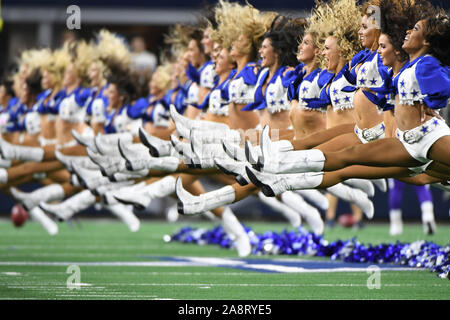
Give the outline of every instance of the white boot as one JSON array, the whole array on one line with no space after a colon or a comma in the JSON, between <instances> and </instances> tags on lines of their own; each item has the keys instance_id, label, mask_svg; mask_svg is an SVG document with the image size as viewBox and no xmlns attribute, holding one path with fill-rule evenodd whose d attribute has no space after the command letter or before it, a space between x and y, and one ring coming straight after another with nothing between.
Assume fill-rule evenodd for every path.
<instances>
[{"instance_id":1,"label":"white boot","mask_svg":"<svg viewBox=\"0 0 450 320\"><path fill-rule=\"evenodd\" d=\"M122 188L131 186L136 185L134 181L122 181L120 182L111 182L108 184L102 185L93 190L90 190L92 194L96 195L97 196L102 196L108 192L112 190L116 191ZM145 184L144 182L141 183Z\"/></svg>"},{"instance_id":2,"label":"white boot","mask_svg":"<svg viewBox=\"0 0 450 320\"><path fill-rule=\"evenodd\" d=\"M370 180L360 179L348 179L343 182L343 183L350 186L358 189L366 193L369 197L373 197L375 193L375 189L371 181Z\"/></svg>"},{"instance_id":3,"label":"white boot","mask_svg":"<svg viewBox=\"0 0 450 320\"><path fill-rule=\"evenodd\" d=\"M387 191L387 184L386 179L370 179L371 182L376 186L377 186L380 191L385 192Z\"/></svg>"},{"instance_id":4,"label":"white boot","mask_svg":"<svg viewBox=\"0 0 450 320\"><path fill-rule=\"evenodd\" d=\"M8 182L8 174L6 169L2 168L0 168L0 184L3 184Z\"/></svg>"},{"instance_id":5,"label":"white boot","mask_svg":"<svg viewBox=\"0 0 450 320\"><path fill-rule=\"evenodd\" d=\"M40 202L39 207L43 210L55 216L59 219L64 221L70 219L73 215L86 209L95 204L97 198L88 190L84 190L76 194L57 204L49 204L45 202Z\"/></svg>"},{"instance_id":6,"label":"white boot","mask_svg":"<svg viewBox=\"0 0 450 320\"><path fill-rule=\"evenodd\" d=\"M140 222L137 217L136 217L132 211L132 207L128 206L118 203L119 204L109 205L105 205L105 208L109 210L112 213L119 218L127 225L131 232L136 232L139 230L140 226Z\"/></svg>"},{"instance_id":7,"label":"white boot","mask_svg":"<svg viewBox=\"0 0 450 320\"><path fill-rule=\"evenodd\" d=\"M283 152L279 150L270 139L269 134L269 127L266 125L261 134L261 138L260 145L262 154L261 159L262 171L270 173L291 173L314 172L319 172L323 170L325 159L323 152L317 149L303 150L289 151Z\"/></svg>"},{"instance_id":8,"label":"white boot","mask_svg":"<svg viewBox=\"0 0 450 320\"><path fill-rule=\"evenodd\" d=\"M102 175L102 173L98 170L90 170L79 167L76 163L72 163L72 169L74 173L78 178L79 183L80 182L81 186L90 190L93 190L97 188L102 185L109 184L110 182L108 178Z\"/></svg>"},{"instance_id":9,"label":"white boot","mask_svg":"<svg viewBox=\"0 0 450 320\"><path fill-rule=\"evenodd\" d=\"M10 167L12 163L12 160L6 160L2 158L0 158L0 168L5 168L5 169Z\"/></svg>"},{"instance_id":10,"label":"white boot","mask_svg":"<svg viewBox=\"0 0 450 320\"><path fill-rule=\"evenodd\" d=\"M99 166L94 163L89 157L85 156L67 156L63 154L57 150L55 150L55 156L57 160L64 164L64 165L68 171L72 171L72 163L76 163L78 166L86 169L93 170L99 169Z\"/></svg>"},{"instance_id":11,"label":"white boot","mask_svg":"<svg viewBox=\"0 0 450 320\"><path fill-rule=\"evenodd\" d=\"M132 150L123 143L122 140L118 140L118 146L119 152L126 161L126 166L128 170L135 171L146 169L160 170L169 172L173 172L177 170L180 163L179 159L175 157L160 157L156 158L151 156L148 152L146 148L144 152L141 151L137 152L134 150Z\"/></svg>"},{"instance_id":12,"label":"white boot","mask_svg":"<svg viewBox=\"0 0 450 320\"><path fill-rule=\"evenodd\" d=\"M226 186L220 189L213 191L205 193L199 196L194 196L187 191L183 189L182 182L180 177L178 177L176 183L176 193L179 199L178 206L178 210L180 214L184 214L188 215L197 214L204 211L210 210L229 204L233 203L235 199L235 191L232 186Z\"/></svg>"},{"instance_id":13,"label":"white boot","mask_svg":"<svg viewBox=\"0 0 450 320\"><path fill-rule=\"evenodd\" d=\"M299 213L288 206L282 203L275 197L267 197L260 191L258 194L258 198L264 203L276 211L280 213L289 221L291 225L295 228L299 227L301 224L301 219Z\"/></svg>"},{"instance_id":14,"label":"white boot","mask_svg":"<svg viewBox=\"0 0 450 320\"><path fill-rule=\"evenodd\" d=\"M236 161L242 162L246 162L247 161L245 153L245 149L241 148L240 147L240 146L236 144L223 139L222 141L222 145L223 149L228 156Z\"/></svg>"},{"instance_id":15,"label":"white boot","mask_svg":"<svg viewBox=\"0 0 450 320\"><path fill-rule=\"evenodd\" d=\"M44 155L44 149L37 147L33 147L14 145L7 142L3 140L0 140L0 152L2 159L9 160L16 160L27 161L42 162Z\"/></svg>"},{"instance_id":16,"label":"white boot","mask_svg":"<svg viewBox=\"0 0 450 320\"><path fill-rule=\"evenodd\" d=\"M401 235L403 231L402 215L402 211L399 209L393 209L389 211L390 223L390 230L389 232L391 236Z\"/></svg>"},{"instance_id":17,"label":"white boot","mask_svg":"<svg viewBox=\"0 0 450 320\"><path fill-rule=\"evenodd\" d=\"M248 162L238 162L233 159L229 158L225 160L221 158L214 158L214 163L217 168L226 174L235 176L236 181L242 186L247 185L250 181L247 175L245 168Z\"/></svg>"},{"instance_id":18,"label":"white boot","mask_svg":"<svg viewBox=\"0 0 450 320\"><path fill-rule=\"evenodd\" d=\"M77 132L76 130L72 129L71 133L74 138L79 144L97 152L94 142L94 138L92 137L86 137Z\"/></svg>"},{"instance_id":19,"label":"white boot","mask_svg":"<svg viewBox=\"0 0 450 320\"><path fill-rule=\"evenodd\" d=\"M307 190L296 190L295 192L302 196L304 198L308 200L318 207L320 209L326 211L329 207L329 202L328 198L317 190L311 189L310 190L306 189Z\"/></svg>"},{"instance_id":20,"label":"white boot","mask_svg":"<svg viewBox=\"0 0 450 320\"><path fill-rule=\"evenodd\" d=\"M323 172L313 172L294 174L274 174L257 171L247 166L246 169L247 175L251 182L261 189L262 192L267 196L274 196L282 194L283 192L301 189L310 189L318 187L323 182Z\"/></svg>"},{"instance_id":21,"label":"white boot","mask_svg":"<svg viewBox=\"0 0 450 320\"><path fill-rule=\"evenodd\" d=\"M191 139L191 146L192 150L196 156L200 163L200 166L202 169L213 168L215 167L214 158L222 159L226 161L231 158L225 153L222 144L203 144L198 142L198 140Z\"/></svg>"},{"instance_id":22,"label":"white boot","mask_svg":"<svg viewBox=\"0 0 450 320\"><path fill-rule=\"evenodd\" d=\"M225 124L215 122L198 120L193 120L183 116L178 113L174 105L170 105L170 113L173 120L176 126L177 132L183 137L188 138L189 136L190 130L194 129L198 129L207 131L214 130L230 130L230 128Z\"/></svg>"},{"instance_id":23,"label":"white boot","mask_svg":"<svg viewBox=\"0 0 450 320\"><path fill-rule=\"evenodd\" d=\"M324 228L324 223L318 210L310 205L306 202L305 202L301 196L291 191L288 191L281 194L281 200L287 205L298 212L301 216L312 229L315 234L319 235L323 234Z\"/></svg>"},{"instance_id":24,"label":"white boot","mask_svg":"<svg viewBox=\"0 0 450 320\"><path fill-rule=\"evenodd\" d=\"M118 182L132 180L137 179L148 176L148 175L150 171L147 169L141 169L143 170L133 171L128 171L128 170L120 172L115 173L108 177L111 182Z\"/></svg>"},{"instance_id":25,"label":"white boot","mask_svg":"<svg viewBox=\"0 0 450 320\"><path fill-rule=\"evenodd\" d=\"M424 232L425 234L430 235L434 234L436 231L436 225L434 215L434 207L432 202L430 201L426 201L421 204L422 218L422 220Z\"/></svg>"},{"instance_id":26,"label":"white boot","mask_svg":"<svg viewBox=\"0 0 450 320\"><path fill-rule=\"evenodd\" d=\"M96 143L102 145L107 145L116 146L119 139L121 139L125 142L131 144L133 141L133 136L131 133L127 132L121 132L123 133L107 134L99 134L94 138L97 140Z\"/></svg>"},{"instance_id":27,"label":"white boot","mask_svg":"<svg viewBox=\"0 0 450 320\"><path fill-rule=\"evenodd\" d=\"M163 198L174 193L175 189L176 179L172 176L167 176L155 182L148 185L143 185L142 187L132 190L122 190L114 194L114 196L118 201L123 203L132 205L139 209L145 209L150 204L153 199L159 198Z\"/></svg>"},{"instance_id":28,"label":"white boot","mask_svg":"<svg viewBox=\"0 0 450 320\"><path fill-rule=\"evenodd\" d=\"M335 196L348 202L352 203L356 205L361 209L368 219L372 219L374 215L374 206L372 202L368 197L367 194L360 190L352 188L340 183L326 189L330 193Z\"/></svg>"},{"instance_id":29,"label":"white boot","mask_svg":"<svg viewBox=\"0 0 450 320\"><path fill-rule=\"evenodd\" d=\"M149 150L151 157L157 157L170 156L173 148L171 142L169 141L158 138L146 132L145 128L139 127L139 135L141 143L145 145Z\"/></svg>"},{"instance_id":30,"label":"white boot","mask_svg":"<svg viewBox=\"0 0 450 320\"><path fill-rule=\"evenodd\" d=\"M223 140L225 140L235 144L240 144L241 140L241 135L239 131L231 129L227 125L226 129L213 129L209 130L191 129L189 136L188 136L191 141L193 140L200 144L221 144Z\"/></svg>"},{"instance_id":31,"label":"white boot","mask_svg":"<svg viewBox=\"0 0 450 320\"><path fill-rule=\"evenodd\" d=\"M14 187L10 187L10 191L15 200L19 202L28 210L30 210L35 207L38 206L41 201L53 201L63 199L65 195L64 190L60 184L52 184L47 186L37 189L32 192L28 193L23 192L18 189Z\"/></svg>"},{"instance_id":32,"label":"white boot","mask_svg":"<svg viewBox=\"0 0 450 320\"><path fill-rule=\"evenodd\" d=\"M238 252L239 257L244 257L248 256L251 252L251 247L250 240L245 230L234 214L229 207L225 207L224 211L222 215L222 225L225 231L232 233L236 238L232 240Z\"/></svg>"},{"instance_id":33,"label":"white boot","mask_svg":"<svg viewBox=\"0 0 450 320\"><path fill-rule=\"evenodd\" d=\"M90 159L100 167L101 171L104 176L109 176L116 172L120 172L126 170L126 164L125 159L119 156L103 156L98 154L94 152L87 148L87 152Z\"/></svg>"},{"instance_id":34,"label":"white boot","mask_svg":"<svg viewBox=\"0 0 450 320\"><path fill-rule=\"evenodd\" d=\"M37 221L38 223L42 225L47 232L51 235L54 235L58 233L58 228L57 224L48 217L40 208L37 206L28 211L33 220Z\"/></svg>"},{"instance_id":35,"label":"white boot","mask_svg":"<svg viewBox=\"0 0 450 320\"><path fill-rule=\"evenodd\" d=\"M182 142L174 135L172 134L170 138L172 144L174 148L183 158L183 160L187 167L192 168L200 168L200 162L199 160L192 150L190 143Z\"/></svg>"}]
</instances>

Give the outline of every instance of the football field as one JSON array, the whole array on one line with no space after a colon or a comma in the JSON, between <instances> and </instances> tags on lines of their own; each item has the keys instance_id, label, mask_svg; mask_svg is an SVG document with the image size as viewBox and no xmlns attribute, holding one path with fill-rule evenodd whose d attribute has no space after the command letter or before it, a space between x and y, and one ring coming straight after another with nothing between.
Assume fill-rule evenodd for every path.
<instances>
[{"instance_id":1,"label":"football field","mask_svg":"<svg viewBox=\"0 0 450 320\"><path fill-rule=\"evenodd\" d=\"M379 265L379 289L367 285L372 274L368 269L369 264L331 261L329 257L320 257L277 255L253 255L246 258L238 258L235 251L212 245L199 245L164 241L164 236L173 234L186 225L210 229L218 224L186 219L176 223L154 220L143 220L139 231L133 234L119 221L86 219L71 225L65 223L59 224L60 230L56 236L51 237L36 223L29 221L21 228L15 228L9 220L0 220L0 299L179 299L183 300L196 299L258 300L341 299L450 299L450 282L425 269L389 264ZM421 224L406 224L403 236L393 237L388 236L388 225L371 223L361 230L344 229L338 226L326 232L324 238L329 241L356 237L362 243L412 242L418 240L428 240L440 245L450 244L450 226L440 224L434 236L424 236ZM284 223L250 221L245 224L260 234L268 230L280 232L289 226Z\"/></svg>"}]
</instances>

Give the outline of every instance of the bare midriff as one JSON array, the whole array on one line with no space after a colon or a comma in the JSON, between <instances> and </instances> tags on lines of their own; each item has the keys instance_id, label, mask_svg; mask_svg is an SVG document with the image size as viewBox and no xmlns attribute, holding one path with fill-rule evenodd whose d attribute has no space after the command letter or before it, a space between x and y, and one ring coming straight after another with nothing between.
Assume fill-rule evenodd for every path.
<instances>
[{"instance_id":1,"label":"bare midriff","mask_svg":"<svg viewBox=\"0 0 450 320\"><path fill-rule=\"evenodd\" d=\"M240 104L229 103L229 123L231 129L241 129L246 130L255 128L259 123L259 117L257 113L250 111L240 111L246 105Z\"/></svg>"},{"instance_id":2,"label":"bare midriff","mask_svg":"<svg viewBox=\"0 0 450 320\"><path fill-rule=\"evenodd\" d=\"M361 129L371 128L377 125L383 121L383 115L378 112L377 106L367 99L363 92L363 91L368 91L373 93L372 91L366 88L361 88L356 91L354 96L354 100L355 118L357 126Z\"/></svg>"},{"instance_id":3,"label":"bare midriff","mask_svg":"<svg viewBox=\"0 0 450 320\"><path fill-rule=\"evenodd\" d=\"M290 117L290 121L293 126L295 133L295 138L298 139L320 130L325 129L326 125L326 113L319 111L303 109L303 108L298 106L298 100L293 100L291 104Z\"/></svg>"}]
</instances>

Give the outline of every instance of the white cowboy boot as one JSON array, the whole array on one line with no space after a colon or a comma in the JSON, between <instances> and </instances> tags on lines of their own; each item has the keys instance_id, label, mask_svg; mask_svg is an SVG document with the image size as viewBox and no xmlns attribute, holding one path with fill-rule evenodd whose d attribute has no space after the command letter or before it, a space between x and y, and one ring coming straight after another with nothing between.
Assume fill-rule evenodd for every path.
<instances>
[{"instance_id":1,"label":"white cowboy boot","mask_svg":"<svg viewBox=\"0 0 450 320\"><path fill-rule=\"evenodd\" d=\"M282 194L281 193L281 198L282 202L289 206L293 209L296 210L311 228L316 235L320 235L323 234L324 228L324 223L318 210L310 205L306 202L305 202L301 196L291 191L288 191Z\"/></svg>"},{"instance_id":2,"label":"white cowboy boot","mask_svg":"<svg viewBox=\"0 0 450 320\"><path fill-rule=\"evenodd\" d=\"M104 176L109 176L114 173L124 171L126 168L126 164L125 159L119 156L103 156L98 154L94 152L87 148L87 152L90 159L100 167L101 171Z\"/></svg>"},{"instance_id":3,"label":"white cowboy boot","mask_svg":"<svg viewBox=\"0 0 450 320\"><path fill-rule=\"evenodd\" d=\"M203 144L198 142L198 140L192 139L190 141L192 150L196 156L200 163L202 169L215 168L214 158L222 159L226 161L231 160L224 150L222 144Z\"/></svg>"},{"instance_id":4,"label":"white cowboy boot","mask_svg":"<svg viewBox=\"0 0 450 320\"><path fill-rule=\"evenodd\" d=\"M153 199L165 197L175 192L175 185L176 181L173 176L167 176L155 182L148 185L144 185L136 190L126 190L119 192L115 193L114 196L119 202L132 205L139 209L144 209L148 207Z\"/></svg>"},{"instance_id":5,"label":"white cowboy boot","mask_svg":"<svg viewBox=\"0 0 450 320\"><path fill-rule=\"evenodd\" d=\"M198 142L196 143L203 144L221 144L223 140L225 140L235 144L240 144L241 140L241 135L239 131L228 128L226 130L220 129L201 130L199 129L191 129L189 136L188 136L191 141L194 140Z\"/></svg>"},{"instance_id":6,"label":"white cowboy boot","mask_svg":"<svg viewBox=\"0 0 450 320\"><path fill-rule=\"evenodd\" d=\"M42 210L42 209L37 206L28 211L33 220L37 221L38 223L42 225L47 232L51 235L54 235L58 233L58 228L57 224L48 217Z\"/></svg>"},{"instance_id":7,"label":"white cowboy boot","mask_svg":"<svg viewBox=\"0 0 450 320\"><path fill-rule=\"evenodd\" d=\"M153 157L157 157L170 156L173 148L171 142L169 141L158 138L146 132L145 128L139 127L139 133L140 141L148 148L151 156Z\"/></svg>"},{"instance_id":8,"label":"white cowboy boot","mask_svg":"<svg viewBox=\"0 0 450 320\"><path fill-rule=\"evenodd\" d=\"M238 252L239 257L245 257L249 255L252 251L250 240L245 230L234 214L229 207L225 207L224 211L222 215L222 225L224 229L227 233L232 233L234 236L234 240L230 237Z\"/></svg>"},{"instance_id":9,"label":"white cowboy boot","mask_svg":"<svg viewBox=\"0 0 450 320\"><path fill-rule=\"evenodd\" d=\"M37 189L29 193L23 192L14 187L10 187L10 191L15 200L19 202L28 210L30 210L38 205L42 201L51 201L63 199L65 195L64 190L60 184L53 184Z\"/></svg>"},{"instance_id":10,"label":"white cowboy boot","mask_svg":"<svg viewBox=\"0 0 450 320\"><path fill-rule=\"evenodd\" d=\"M176 183L176 193L179 200L178 205L178 210L180 214L191 215L214 209L225 205L233 203L235 199L235 190L230 186L225 186L220 189L202 194L198 196L194 196L187 191L183 188L181 179L182 178L178 177Z\"/></svg>"},{"instance_id":11,"label":"white cowboy boot","mask_svg":"<svg viewBox=\"0 0 450 320\"><path fill-rule=\"evenodd\" d=\"M386 179L371 179L368 181L371 181L380 191L385 192L387 191L387 184Z\"/></svg>"},{"instance_id":12,"label":"white cowboy boot","mask_svg":"<svg viewBox=\"0 0 450 320\"><path fill-rule=\"evenodd\" d=\"M326 211L329 207L329 202L328 198L317 190L313 189L307 189L303 190L295 190L295 193L299 194L299 195L308 200L318 207L320 209Z\"/></svg>"},{"instance_id":13,"label":"white cowboy boot","mask_svg":"<svg viewBox=\"0 0 450 320\"><path fill-rule=\"evenodd\" d=\"M282 214L290 223L294 228L298 228L301 224L301 218L298 212L297 211L292 209L288 206L282 203L275 197L266 197L261 191L259 192L258 193L258 198L264 203L276 211Z\"/></svg>"},{"instance_id":14,"label":"white cowboy boot","mask_svg":"<svg viewBox=\"0 0 450 320\"><path fill-rule=\"evenodd\" d=\"M323 177L323 172L313 172L294 174L273 174L257 171L247 166L246 169L247 175L252 183L259 187L266 196L274 196L282 194L283 192L301 189L310 189L318 187L322 183Z\"/></svg>"},{"instance_id":15,"label":"white cowboy boot","mask_svg":"<svg viewBox=\"0 0 450 320\"><path fill-rule=\"evenodd\" d=\"M96 195L97 196L102 196L106 194L108 192L112 190L118 190L125 187L136 185L134 181L122 181L120 182L111 182L108 184L102 185L92 190L90 190L92 194ZM114 203L116 202L115 200Z\"/></svg>"},{"instance_id":16,"label":"white cowboy boot","mask_svg":"<svg viewBox=\"0 0 450 320\"><path fill-rule=\"evenodd\" d=\"M134 152L123 143L122 140L119 140L118 145L119 151L122 156L126 161L126 166L128 170L135 171L146 169L151 170L158 170L170 172L173 172L177 170L180 163L180 161L178 158L169 156L165 157L152 157L145 148L145 153L139 152Z\"/></svg>"},{"instance_id":17,"label":"white cowboy boot","mask_svg":"<svg viewBox=\"0 0 450 320\"><path fill-rule=\"evenodd\" d=\"M71 133L74 138L78 143L79 144L97 152L94 141L94 138L92 137L86 137L77 132L76 130L72 129Z\"/></svg>"},{"instance_id":18,"label":"white cowboy boot","mask_svg":"<svg viewBox=\"0 0 450 320\"><path fill-rule=\"evenodd\" d=\"M80 167L91 170L98 170L99 166L92 161L89 157L85 156L67 156L63 154L57 150L55 150L55 155L56 159L62 163L63 163L67 170L71 172L72 170L72 162L77 164Z\"/></svg>"},{"instance_id":19,"label":"white cowboy boot","mask_svg":"<svg viewBox=\"0 0 450 320\"><path fill-rule=\"evenodd\" d=\"M348 179L343 182L343 183L350 186L358 189L366 193L369 197L373 197L375 193L375 189L371 181L370 180L362 179Z\"/></svg>"},{"instance_id":20,"label":"white cowboy boot","mask_svg":"<svg viewBox=\"0 0 450 320\"><path fill-rule=\"evenodd\" d=\"M249 140L245 141L245 147L244 149L247 162L251 164L254 169L260 170L259 160L261 156L261 149L258 147L253 147Z\"/></svg>"},{"instance_id":21,"label":"white cowboy boot","mask_svg":"<svg viewBox=\"0 0 450 320\"><path fill-rule=\"evenodd\" d=\"M128 170L120 172L115 173L108 177L111 182L119 182L137 179L148 176L148 175L150 171L147 169L142 169L144 170L132 171L128 171Z\"/></svg>"},{"instance_id":22,"label":"white cowboy boot","mask_svg":"<svg viewBox=\"0 0 450 320\"><path fill-rule=\"evenodd\" d=\"M6 169L2 168L0 168L0 184L3 184L8 182L8 174Z\"/></svg>"},{"instance_id":23,"label":"white cowboy boot","mask_svg":"<svg viewBox=\"0 0 450 320\"><path fill-rule=\"evenodd\" d=\"M10 167L12 163L12 160L6 160L0 157L0 168L5 168L5 169Z\"/></svg>"},{"instance_id":24,"label":"white cowboy boot","mask_svg":"<svg viewBox=\"0 0 450 320\"><path fill-rule=\"evenodd\" d=\"M109 184L110 180L106 177L102 175L102 173L98 170L90 170L79 167L76 163L72 163L72 168L74 173L78 178L79 183L80 182L81 186L90 190L92 190L102 185Z\"/></svg>"},{"instance_id":25,"label":"white cowboy boot","mask_svg":"<svg viewBox=\"0 0 450 320\"><path fill-rule=\"evenodd\" d=\"M40 202L39 207L43 210L53 215L59 219L64 221L70 219L73 215L86 209L95 204L97 198L88 190L84 190L72 196L57 204L49 204L45 202Z\"/></svg>"},{"instance_id":26,"label":"white cowboy boot","mask_svg":"<svg viewBox=\"0 0 450 320\"><path fill-rule=\"evenodd\" d=\"M374 214L374 206L372 202L368 197L366 193L358 189L352 188L340 183L326 189L330 193L335 196L348 202L352 203L356 205L361 209L368 219L372 219Z\"/></svg>"},{"instance_id":27,"label":"white cowboy boot","mask_svg":"<svg viewBox=\"0 0 450 320\"><path fill-rule=\"evenodd\" d=\"M223 149L228 156L236 161L243 162L247 161L245 154L245 150L238 145L234 143L228 141L224 139L223 141L222 139L222 145Z\"/></svg>"},{"instance_id":28,"label":"white cowboy boot","mask_svg":"<svg viewBox=\"0 0 450 320\"><path fill-rule=\"evenodd\" d=\"M214 163L217 168L226 174L235 176L236 181L242 186L248 185L250 181L245 170L246 165L248 165L248 162L239 162L229 158L225 160L221 158L214 158Z\"/></svg>"},{"instance_id":29,"label":"white cowboy boot","mask_svg":"<svg viewBox=\"0 0 450 320\"><path fill-rule=\"evenodd\" d=\"M282 153L270 139L268 126L265 126L261 134L260 146L262 155L260 160L261 160L262 171L269 173L291 173L314 172L319 172L323 170L325 159L323 152L317 149L288 151Z\"/></svg>"},{"instance_id":30,"label":"white cowboy boot","mask_svg":"<svg viewBox=\"0 0 450 320\"><path fill-rule=\"evenodd\" d=\"M200 168L200 161L192 150L190 143L182 142L174 135L172 134L170 138L171 138L171 142L174 148L183 158L183 160L187 167L192 168Z\"/></svg>"},{"instance_id":31,"label":"white cowboy boot","mask_svg":"<svg viewBox=\"0 0 450 320\"><path fill-rule=\"evenodd\" d=\"M133 212L131 206L124 205L120 203L116 203L118 204L104 205L104 207L120 219L125 223L131 232L136 232L139 230L140 226L140 222Z\"/></svg>"},{"instance_id":32,"label":"white cowboy boot","mask_svg":"<svg viewBox=\"0 0 450 320\"><path fill-rule=\"evenodd\" d=\"M0 152L2 159L7 160L15 160L28 161L41 162L44 157L44 149L37 147L33 147L14 145L7 142L3 140L0 140Z\"/></svg>"},{"instance_id":33,"label":"white cowboy boot","mask_svg":"<svg viewBox=\"0 0 450 320\"><path fill-rule=\"evenodd\" d=\"M183 116L178 113L174 105L170 105L170 113L173 120L176 126L177 132L183 137L188 138L190 130L195 129L206 131L213 130L231 130L226 124L208 121L200 120L193 120Z\"/></svg>"}]
</instances>

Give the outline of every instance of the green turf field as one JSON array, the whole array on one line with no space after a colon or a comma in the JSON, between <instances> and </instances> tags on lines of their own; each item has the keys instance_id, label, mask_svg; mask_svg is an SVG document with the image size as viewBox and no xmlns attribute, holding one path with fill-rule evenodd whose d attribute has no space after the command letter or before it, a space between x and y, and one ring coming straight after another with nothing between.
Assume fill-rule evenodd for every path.
<instances>
[{"instance_id":1,"label":"green turf field","mask_svg":"<svg viewBox=\"0 0 450 320\"><path fill-rule=\"evenodd\" d=\"M368 273L363 271L355 272L334 272L268 273L204 264L217 257L227 262L239 260L234 251L210 245L202 246L162 241L165 234L172 234L185 225L209 228L216 225L212 223L186 220L171 225L164 221L143 221L140 230L133 234L120 222L111 220L81 220L81 227L61 224L59 234L51 238L37 223L28 221L24 227L17 229L7 220L0 221L0 299L232 299L438 299L450 299L450 282L427 270L389 271L382 270L380 278L381 288L370 290L367 286ZM355 236L363 243L382 243L399 241L408 242L424 239L443 245L450 244L450 225L439 225L437 235L424 237L421 225L406 225L403 236L393 238L388 235L388 225L372 224L359 231L337 227L326 231L326 240L345 239ZM288 225L281 223L247 222L255 232L282 231ZM287 260L329 261L328 257L281 256L252 256L250 262L260 259ZM69 289L66 282L72 274L66 273L68 266L73 264L80 266L80 289ZM193 261L204 261L197 265L193 264L185 266L163 260L159 257L195 257Z\"/></svg>"}]
</instances>

